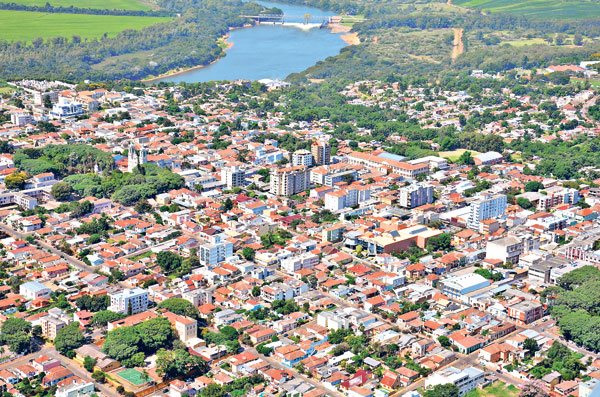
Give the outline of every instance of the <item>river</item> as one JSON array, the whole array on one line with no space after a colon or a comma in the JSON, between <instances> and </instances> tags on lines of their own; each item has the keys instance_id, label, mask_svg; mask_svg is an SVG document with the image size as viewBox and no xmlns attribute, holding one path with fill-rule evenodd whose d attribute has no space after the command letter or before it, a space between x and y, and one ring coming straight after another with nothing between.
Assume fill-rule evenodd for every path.
<instances>
[{"instance_id":1,"label":"river","mask_svg":"<svg viewBox=\"0 0 600 397\"><path fill-rule=\"evenodd\" d=\"M231 31L228 41L234 45L226 51L226 56L212 64L205 67L162 78L156 81L181 82L201 82L217 80L231 80L240 79L257 80L266 78L273 79L283 79L291 73L299 72L330 56L336 55L347 44L340 38L340 34L332 34L330 30L315 28L308 30L304 30L298 27L282 25L268 25L260 25ZM283 4L261 1L255 2L269 8L276 7L282 9L285 15L301 16L307 14L315 16L333 16L337 14L310 7ZM311 20L316 23L321 21Z\"/></svg>"}]
</instances>

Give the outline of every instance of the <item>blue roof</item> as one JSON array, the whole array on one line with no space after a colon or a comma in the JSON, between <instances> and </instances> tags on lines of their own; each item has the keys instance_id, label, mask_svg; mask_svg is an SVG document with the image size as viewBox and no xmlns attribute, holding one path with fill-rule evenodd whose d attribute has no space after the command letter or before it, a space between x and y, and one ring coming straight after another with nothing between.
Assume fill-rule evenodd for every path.
<instances>
[{"instance_id":1,"label":"blue roof","mask_svg":"<svg viewBox=\"0 0 600 397\"><path fill-rule=\"evenodd\" d=\"M49 288L42 284L35 281L30 281L32 282L29 282L22 284L22 286L30 290L35 291L40 291L45 289L49 289Z\"/></svg>"},{"instance_id":2,"label":"blue roof","mask_svg":"<svg viewBox=\"0 0 600 397\"><path fill-rule=\"evenodd\" d=\"M378 155L378 157L379 157L390 160L401 161L405 160L407 158L404 156L398 155L386 152L384 152Z\"/></svg>"}]
</instances>

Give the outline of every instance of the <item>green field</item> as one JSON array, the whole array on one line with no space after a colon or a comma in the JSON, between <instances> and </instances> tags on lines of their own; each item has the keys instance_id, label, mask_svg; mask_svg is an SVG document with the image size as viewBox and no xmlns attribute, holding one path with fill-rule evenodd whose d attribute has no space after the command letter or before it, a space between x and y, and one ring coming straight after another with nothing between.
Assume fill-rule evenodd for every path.
<instances>
[{"instance_id":1,"label":"green field","mask_svg":"<svg viewBox=\"0 0 600 397\"><path fill-rule=\"evenodd\" d=\"M474 156L480 154L479 152L471 150L461 149L457 149L453 151L441 151L437 154L441 157L449 160L454 162L458 160L463 153L467 151L471 152L471 155Z\"/></svg>"},{"instance_id":2,"label":"green field","mask_svg":"<svg viewBox=\"0 0 600 397\"><path fill-rule=\"evenodd\" d=\"M486 12L499 13L506 13L514 15L522 15L542 18L565 19L573 19L592 18L600 16L600 6L597 2L579 1L543 0L454 0L453 4Z\"/></svg>"},{"instance_id":3,"label":"green field","mask_svg":"<svg viewBox=\"0 0 600 397\"><path fill-rule=\"evenodd\" d=\"M128 368L117 373L117 375L134 385L136 386L140 386L147 382L144 379L143 374L139 371L133 368Z\"/></svg>"},{"instance_id":4,"label":"green field","mask_svg":"<svg viewBox=\"0 0 600 397\"><path fill-rule=\"evenodd\" d=\"M470 392L466 394L466 397L517 397L519 390L515 386L511 385L507 385L503 382L497 381L482 389L475 389Z\"/></svg>"},{"instance_id":5,"label":"green field","mask_svg":"<svg viewBox=\"0 0 600 397\"><path fill-rule=\"evenodd\" d=\"M149 10L152 8L138 0L86 0L82 1L70 0L10 0L9 2L21 5L32 6L45 6L47 2L54 7L69 7L101 9L135 10Z\"/></svg>"},{"instance_id":6,"label":"green field","mask_svg":"<svg viewBox=\"0 0 600 397\"><path fill-rule=\"evenodd\" d=\"M39 37L45 38L66 37L70 39L74 34L84 38L102 37L105 32L110 37L125 29L138 29L161 22L167 21L171 18L142 17L76 14L44 13L0 10L0 38L9 41L30 41Z\"/></svg>"}]
</instances>

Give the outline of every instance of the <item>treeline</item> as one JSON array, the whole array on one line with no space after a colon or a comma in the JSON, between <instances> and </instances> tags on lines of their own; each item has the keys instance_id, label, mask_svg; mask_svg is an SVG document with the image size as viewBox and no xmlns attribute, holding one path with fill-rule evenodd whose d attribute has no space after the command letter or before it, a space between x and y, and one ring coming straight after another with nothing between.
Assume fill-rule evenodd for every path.
<instances>
[{"instance_id":1,"label":"treeline","mask_svg":"<svg viewBox=\"0 0 600 397\"><path fill-rule=\"evenodd\" d=\"M96 165L103 170L108 170L113 167L114 161L111 155L100 150L85 144L75 144L71 145L49 145L42 148L30 148L20 149L16 151L13 157L13 161L16 167L30 175L35 175L47 172L51 172L58 176L69 175L75 173L82 173L93 172Z\"/></svg>"},{"instance_id":2,"label":"treeline","mask_svg":"<svg viewBox=\"0 0 600 397\"><path fill-rule=\"evenodd\" d=\"M600 270L592 266L584 266L566 274L559 279L558 287L550 287L541 294L545 300L553 299L552 315L557 320L562 333L567 340L571 340L579 345L596 352L600 351L600 305Z\"/></svg>"},{"instance_id":3,"label":"treeline","mask_svg":"<svg viewBox=\"0 0 600 397\"><path fill-rule=\"evenodd\" d=\"M112 37L77 40L60 37L45 40L35 40L31 43L0 41L0 63L2 67L2 77L9 80L26 78L71 81L80 81L86 79L97 81L104 81L118 79L140 79L152 75L159 75L175 68L183 68L208 64L224 54L222 49L217 44L217 40L228 32L230 27L240 27L249 20L238 16L245 14L257 13L265 9L254 3L245 3L235 0L218 1L214 0L162 0L159 5L166 11L181 14L171 21L160 23L138 30L127 29Z\"/></svg>"},{"instance_id":4,"label":"treeline","mask_svg":"<svg viewBox=\"0 0 600 397\"><path fill-rule=\"evenodd\" d=\"M47 3L43 6L32 6L21 4L0 2L0 10L28 11L31 12L56 13L81 14L98 15L131 16L162 17L169 17L174 16L173 12L164 10L157 11L153 10L133 10L111 9L81 8L72 6L66 7L59 6L57 7Z\"/></svg>"}]
</instances>

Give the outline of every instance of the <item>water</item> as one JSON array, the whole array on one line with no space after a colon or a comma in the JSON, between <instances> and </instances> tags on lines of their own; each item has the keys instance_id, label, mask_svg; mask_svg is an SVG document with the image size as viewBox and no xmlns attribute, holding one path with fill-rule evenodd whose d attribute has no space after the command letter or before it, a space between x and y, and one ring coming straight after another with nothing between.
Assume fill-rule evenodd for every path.
<instances>
[{"instance_id":1,"label":"water","mask_svg":"<svg viewBox=\"0 0 600 397\"><path fill-rule=\"evenodd\" d=\"M337 55L346 44L341 38L339 34L332 34L330 30L316 28L305 30L295 26L277 25L261 25L231 31L228 41L234 43L233 47L226 51L227 55L216 62L208 66L161 79L160 81L179 82L201 82L217 80L232 80L239 79L258 80L266 78L275 79L283 79L291 73L299 72L330 56ZM327 17L337 15L332 12L323 11L315 8L260 1L255 1L266 7L277 7L283 10L284 15L301 16L307 14ZM320 20L311 20L310 23L320 23Z\"/></svg>"}]
</instances>

